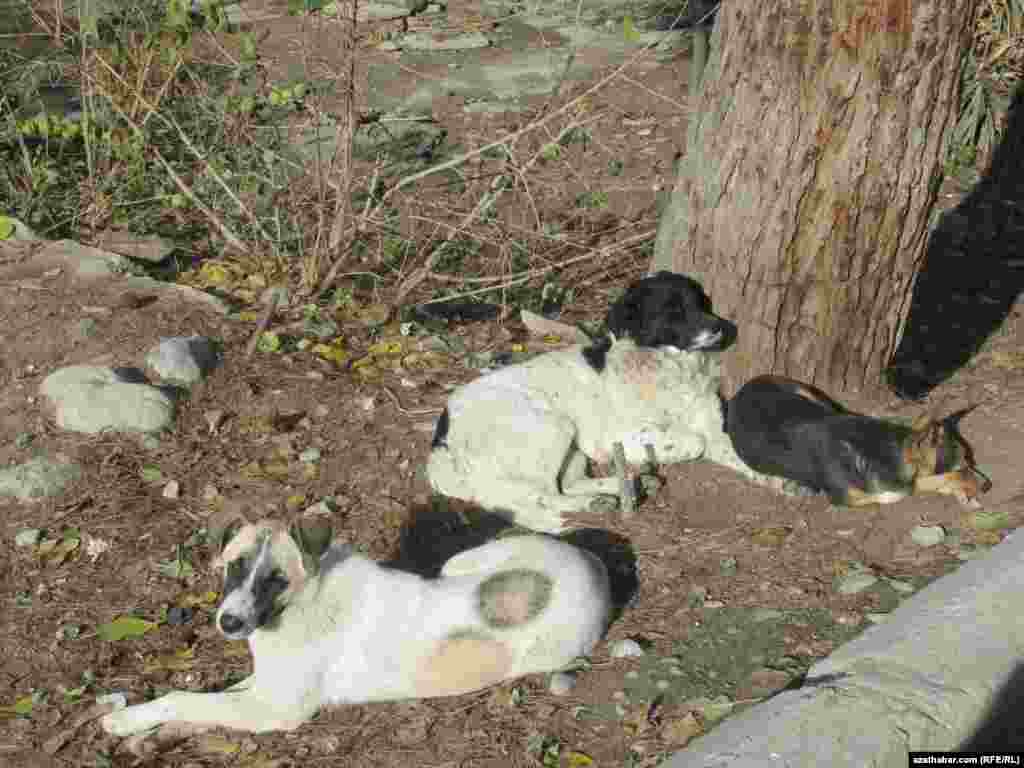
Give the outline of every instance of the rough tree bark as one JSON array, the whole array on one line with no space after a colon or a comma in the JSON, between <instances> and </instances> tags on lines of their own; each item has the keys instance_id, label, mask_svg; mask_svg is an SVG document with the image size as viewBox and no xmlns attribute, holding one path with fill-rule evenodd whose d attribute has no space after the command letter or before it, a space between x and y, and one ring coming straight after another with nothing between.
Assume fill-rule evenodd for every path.
<instances>
[{"instance_id":1,"label":"rough tree bark","mask_svg":"<svg viewBox=\"0 0 1024 768\"><path fill-rule=\"evenodd\" d=\"M776 0L770 3L724 2L713 34L711 50L700 93L690 95L694 110L676 185L660 224L653 267L688 273L703 283L719 313L734 320L740 329L738 342L725 359L728 390L758 373L775 372L811 382L833 393L875 388L899 338L916 268L924 253L930 213L936 196L944 138L955 120L961 65L968 47L977 0Z\"/></svg>"}]
</instances>

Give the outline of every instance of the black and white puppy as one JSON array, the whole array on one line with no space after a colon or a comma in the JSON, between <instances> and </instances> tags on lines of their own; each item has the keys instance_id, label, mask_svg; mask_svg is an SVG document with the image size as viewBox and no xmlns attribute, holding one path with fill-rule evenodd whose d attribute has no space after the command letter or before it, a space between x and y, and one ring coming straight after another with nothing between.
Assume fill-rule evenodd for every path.
<instances>
[{"instance_id":1,"label":"black and white puppy","mask_svg":"<svg viewBox=\"0 0 1024 768\"><path fill-rule=\"evenodd\" d=\"M221 693L178 691L107 714L100 722L106 732L124 737L167 727L172 736L219 727L256 732L296 729L324 706L458 695L528 674L560 671L590 652L606 631L613 607L607 568L590 552L551 537L532 535L510 536L461 552L446 561L438 578L431 579L385 567L341 545L333 544L329 520L306 520L289 527L276 520L248 521L227 516L210 531L224 575L224 596L216 617L217 628L228 639L247 639L253 656L253 675Z\"/></svg>"},{"instance_id":2,"label":"black and white puppy","mask_svg":"<svg viewBox=\"0 0 1024 768\"><path fill-rule=\"evenodd\" d=\"M588 459L609 462L615 442L622 442L628 463L646 463L650 446L659 465L705 458L730 466L755 480L755 474L739 461L724 430L720 395L720 364L716 353L735 340L736 326L712 313L709 300L695 281L684 276L663 271L635 282L607 313L608 338L588 346L579 345L541 355L525 363L497 370L454 391L437 425L427 470L431 486L442 494L475 502L534 530L556 533L568 527L565 515L603 506L602 502L621 493L618 478L589 478Z\"/></svg>"}]
</instances>

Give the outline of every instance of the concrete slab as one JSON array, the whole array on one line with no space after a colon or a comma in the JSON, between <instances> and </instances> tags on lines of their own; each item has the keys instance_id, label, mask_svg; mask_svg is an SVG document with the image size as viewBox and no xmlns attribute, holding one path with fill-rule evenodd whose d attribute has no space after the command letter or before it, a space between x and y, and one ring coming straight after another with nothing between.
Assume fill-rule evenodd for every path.
<instances>
[{"instance_id":1,"label":"concrete slab","mask_svg":"<svg viewBox=\"0 0 1024 768\"><path fill-rule=\"evenodd\" d=\"M1020 620L1024 597L1024 533L1010 535L986 557L969 562L955 572L933 583L895 610L888 621L870 629L812 668L802 689L785 692L731 719L664 763L665 768L750 768L757 766L856 768L906 768L908 750L955 750L985 728L991 728L989 716L1019 680L1020 661L1024 655L1024 621Z\"/></svg>"}]
</instances>

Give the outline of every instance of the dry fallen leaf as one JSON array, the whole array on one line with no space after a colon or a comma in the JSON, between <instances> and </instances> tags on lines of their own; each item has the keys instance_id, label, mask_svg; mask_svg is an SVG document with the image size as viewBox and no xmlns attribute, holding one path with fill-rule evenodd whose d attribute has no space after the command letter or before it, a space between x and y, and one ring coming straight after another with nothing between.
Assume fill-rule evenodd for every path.
<instances>
[{"instance_id":1,"label":"dry fallen leaf","mask_svg":"<svg viewBox=\"0 0 1024 768\"><path fill-rule=\"evenodd\" d=\"M691 712L682 717L668 722L661 728L661 736L666 743L676 747L683 747L693 738L703 733L703 727L696 716Z\"/></svg>"}]
</instances>

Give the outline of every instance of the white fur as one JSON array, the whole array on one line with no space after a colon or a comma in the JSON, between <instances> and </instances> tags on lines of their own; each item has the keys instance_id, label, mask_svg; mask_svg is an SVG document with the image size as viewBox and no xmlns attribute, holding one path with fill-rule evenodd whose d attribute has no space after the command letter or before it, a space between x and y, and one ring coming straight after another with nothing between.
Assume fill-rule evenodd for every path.
<instances>
[{"instance_id":1,"label":"white fur","mask_svg":"<svg viewBox=\"0 0 1024 768\"><path fill-rule=\"evenodd\" d=\"M612 342L603 371L596 371L584 358L581 345L544 354L525 363L498 370L473 381L457 390L448 401L449 427L444 446L433 448L426 470L435 491L510 514L517 524L554 534L567 528L563 514L584 511L601 495L620 495L618 478L587 478L587 459L608 462L615 442L622 442L628 463L643 464L648 458L646 445L652 447L658 464L669 464L705 458L726 465L761 483L765 477L751 471L736 455L724 427L720 397L720 364L717 352L684 352L672 347L640 347L628 338Z\"/></svg>"},{"instance_id":2,"label":"white fur","mask_svg":"<svg viewBox=\"0 0 1024 768\"><path fill-rule=\"evenodd\" d=\"M469 681L467 691L526 674L558 670L590 651L606 629L612 604L605 567L590 553L549 537L523 536L494 541L448 560L439 579L433 580L385 568L359 554L330 550L319 575L308 579L288 602L274 628L258 628L249 637L255 672L245 680L222 693L173 692L153 701L114 712L101 719L105 731L122 736L145 732L166 724L192 731L218 726L255 732L295 729L325 705L417 698L431 693L422 680L443 641L454 633L470 631L492 643L510 662L499 679L477 679L471 666L475 658L447 656L448 668ZM485 579L508 569L526 569L544 574L553 582L548 604L537 616L523 625L497 629L487 624L479 613L477 588ZM486 665L486 645L475 657Z\"/></svg>"}]
</instances>

